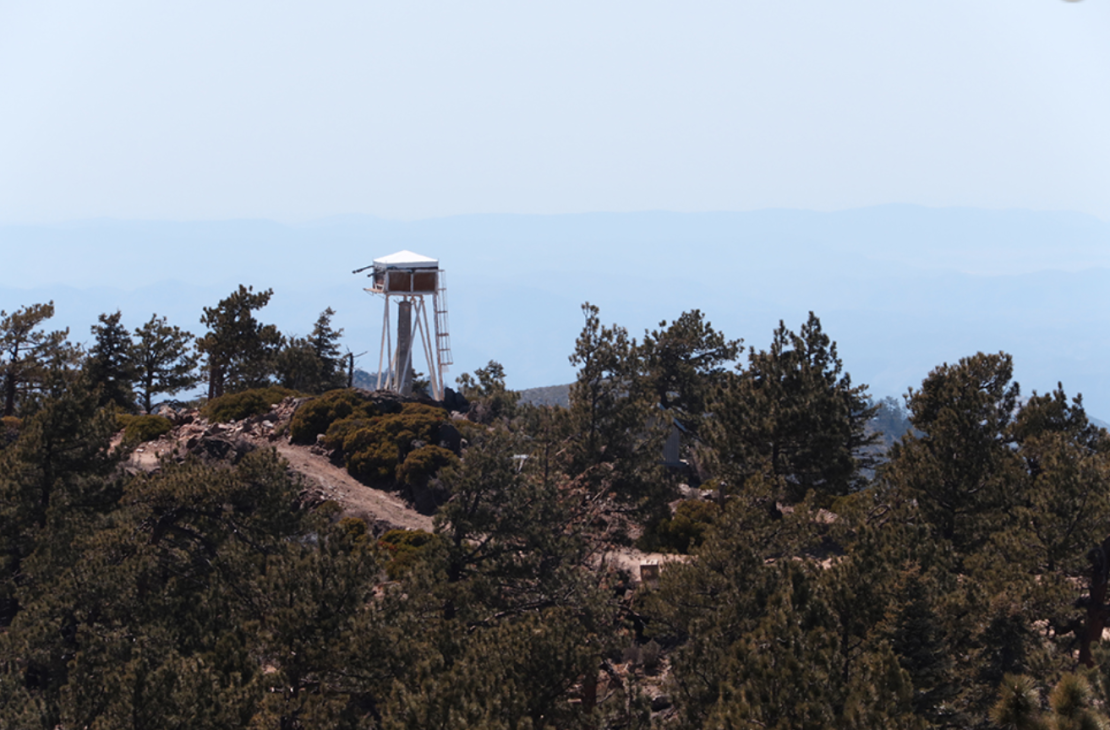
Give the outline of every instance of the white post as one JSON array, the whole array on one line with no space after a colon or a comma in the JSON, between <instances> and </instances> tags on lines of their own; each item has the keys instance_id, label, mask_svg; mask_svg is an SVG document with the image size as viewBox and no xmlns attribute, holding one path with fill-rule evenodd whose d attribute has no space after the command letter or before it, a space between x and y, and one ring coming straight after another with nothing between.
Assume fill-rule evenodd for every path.
<instances>
[{"instance_id":1,"label":"white post","mask_svg":"<svg viewBox=\"0 0 1110 730\"><path fill-rule=\"evenodd\" d=\"M433 353L431 341L431 331L428 323L427 312L423 297L419 301L419 306L417 315L418 328L420 328L421 339L424 347L429 374L429 379L432 389L432 397L437 400L442 400L443 396L441 377L433 361Z\"/></svg>"},{"instance_id":2,"label":"white post","mask_svg":"<svg viewBox=\"0 0 1110 730\"><path fill-rule=\"evenodd\" d=\"M406 296L398 306L398 326L397 357L399 369L395 388L404 396L411 395L412 389L411 375L412 347L413 343L412 332L412 303Z\"/></svg>"},{"instance_id":3,"label":"white post","mask_svg":"<svg viewBox=\"0 0 1110 730\"><path fill-rule=\"evenodd\" d=\"M385 302L380 351L378 368L376 389L380 390L382 386L383 360L387 351L387 337L390 328L389 313L389 296L385 295Z\"/></svg>"}]
</instances>

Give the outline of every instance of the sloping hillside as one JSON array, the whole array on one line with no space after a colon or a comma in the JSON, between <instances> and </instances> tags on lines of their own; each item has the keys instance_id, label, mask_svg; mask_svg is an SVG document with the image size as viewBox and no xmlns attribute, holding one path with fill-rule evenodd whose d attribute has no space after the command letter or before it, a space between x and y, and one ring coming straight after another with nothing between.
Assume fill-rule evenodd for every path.
<instances>
[{"instance_id":1,"label":"sloping hillside","mask_svg":"<svg viewBox=\"0 0 1110 730\"><path fill-rule=\"evenodd\" d=\"M311 504L329 500L339 504L347 515L364 519L377 535L394 528L432 530L432 518L418 512L393 493L364 485L355 479L320 446L289 443L288 426L297 403L296 399L288 399L272 408L270 412L227 424L211 423L196 410L175 410L164 406L159 413L175 423L173 430L158 439L137 447L130 457L131 468L149 471L157 469L164 458L181 460L192 454L206 460L217 459L236 461L245 452L259 448L273 448L288 464L290 469L300 474L304 481L303 500Z\"/></svg>"}]
</instances>

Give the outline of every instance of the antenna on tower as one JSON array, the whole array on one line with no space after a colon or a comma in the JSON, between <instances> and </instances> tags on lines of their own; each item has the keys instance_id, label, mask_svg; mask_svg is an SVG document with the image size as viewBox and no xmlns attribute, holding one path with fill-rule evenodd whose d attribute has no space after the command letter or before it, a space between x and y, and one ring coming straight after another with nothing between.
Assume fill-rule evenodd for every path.
<instances>
[{"instance_id":1,"label":"antenna on tower","mask_svg":"<svg viewBox=\"0 0 1110 730\"><path fill-rule=\"evenodd\" d=\"M414 348L419 345L426 357L433 399L443 401L445 392L445 373L452 360L448 329L445 272L439 268L438 260L405 250L374 260L372 265L356 269L354 273L370 270L371 286L364 289L369 293L383 295L385 299L377 387L408 395L412 393ZM397 313L395 342L390 314L391 301L395 302ZM429 296L432 304L432 316L430 322L425 300Z\"/></svg>"}]
</instances>

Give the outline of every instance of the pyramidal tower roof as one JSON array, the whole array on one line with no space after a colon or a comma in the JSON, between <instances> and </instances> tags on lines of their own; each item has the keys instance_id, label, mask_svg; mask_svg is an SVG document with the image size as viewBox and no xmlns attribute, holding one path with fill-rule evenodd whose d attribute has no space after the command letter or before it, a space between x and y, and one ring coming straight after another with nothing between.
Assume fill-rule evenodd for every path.
<instances>
[{"instance_id":1,"label":"pyramidal tower roof","mask_svg":"<svg viewBox=\"0 0 1110 730\"><path fill-rule=\"evenodd\" d=\"M376 268L438 268L438 260L406 250L404 250L382 257L374 259L373 263Z\"/></svg>"}]
</instances>

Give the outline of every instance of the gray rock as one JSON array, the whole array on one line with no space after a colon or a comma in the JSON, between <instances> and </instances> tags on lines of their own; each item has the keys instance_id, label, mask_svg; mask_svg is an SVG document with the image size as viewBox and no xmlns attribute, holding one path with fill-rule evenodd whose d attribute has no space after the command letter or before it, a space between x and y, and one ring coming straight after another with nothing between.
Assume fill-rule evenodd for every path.
<instances>
[{"instance_id":1,"label":"gray rock","mask_svg":"<svg viewBox=\"0 0 1110 730\"><path fill-rule=\"evenodd\" d=\"M246 454L257 448L252 443L243 438L231 436L206 436L199 439L191 440L186 444L189 451L197 455L204 461L226 461L236 465Z\"/></svg>"}]
</instances>

